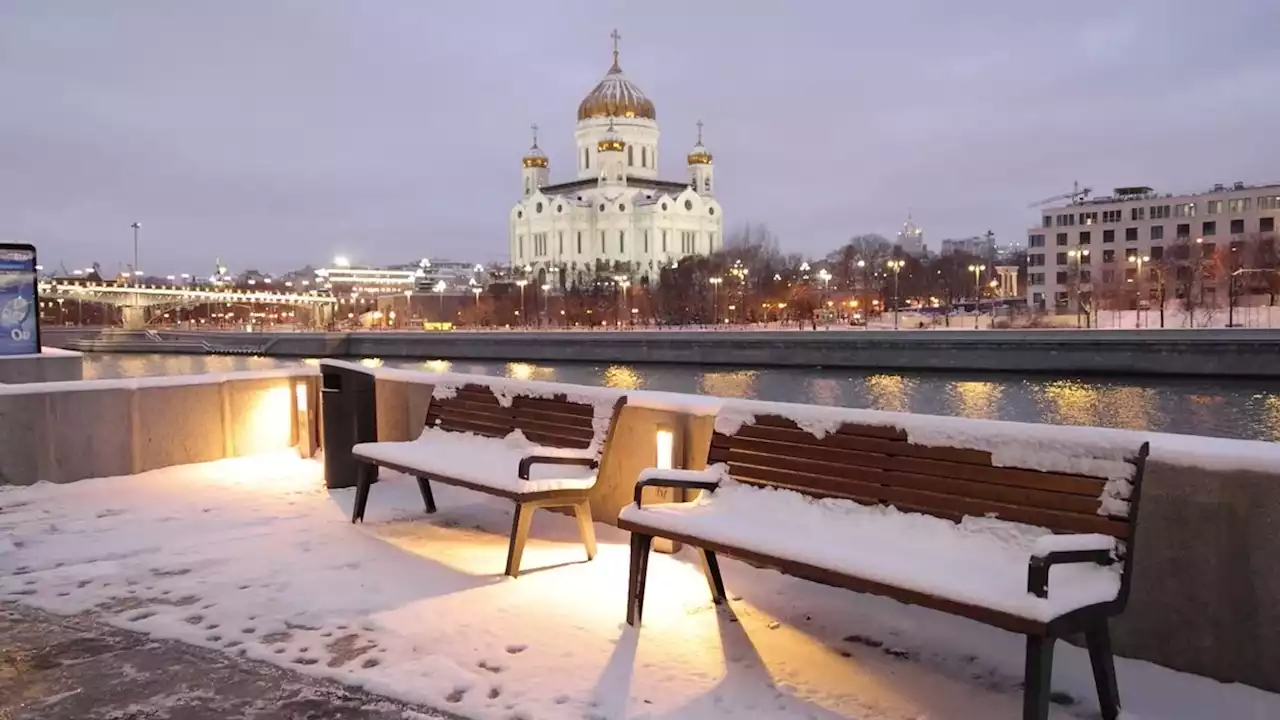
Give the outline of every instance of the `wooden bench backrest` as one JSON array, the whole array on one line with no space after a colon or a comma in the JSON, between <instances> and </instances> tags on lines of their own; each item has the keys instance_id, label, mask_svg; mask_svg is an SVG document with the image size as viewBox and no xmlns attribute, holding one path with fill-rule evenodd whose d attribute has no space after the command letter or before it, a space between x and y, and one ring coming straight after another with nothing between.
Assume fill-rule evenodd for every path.
<instances>
[{"instance_id":1,"label":"wooden bench backrest","mask_svg":"<svg viewBox=\"0 0 1280 720\"><path fill-rule=\"evenodd\" d=\"M589 447L596 432L594 406L571 401L563 395L544 397L514 396L509 406L503 406L490 388L477 384L469 384L457 389L455 396L450 398L431 398L425 426L455 432L466 432L502 439L518 428L530 442L545 446L580 449ZM612 422L617 418L619 404L614 406Z\"/></svg>"},{"instance_id":2,"label":"wooden bench backrest","mask_svg":"<svg viewBox=\"0 0 1280 720\"><path fill-rule=\"evenodd\" d=\"M757 416L752 424L742 426L734 435L714 434L707 463L728 463L730 476L742 483L791 489L811 496L846 498L865 504L890 504L904 511L922 513L958 521L964 516L989 516L1044 527L1056 532L1101 533L1129 541L1132 529L1128 518L1099 515L1105 480L1101 478L993 466L989 452L960 448L932 447L910 444L904 431L892 428L848 424L820 439L788 419L773 416Z\"/></svg>"},{"instance_id":3,"label":"wooden bench backrest","mask_svg":"<svg viewBox=\"0 0 1280 720\"><path fill-rule=\"evenodd\" d=\"M468 384L457 389L454 397L444 398L431 397L424 426L452 432L466 432L494 438L504 438L514 430L514 414L511 408L503 407L490 388L476 384Z\"/></svg>"}]
</instances>

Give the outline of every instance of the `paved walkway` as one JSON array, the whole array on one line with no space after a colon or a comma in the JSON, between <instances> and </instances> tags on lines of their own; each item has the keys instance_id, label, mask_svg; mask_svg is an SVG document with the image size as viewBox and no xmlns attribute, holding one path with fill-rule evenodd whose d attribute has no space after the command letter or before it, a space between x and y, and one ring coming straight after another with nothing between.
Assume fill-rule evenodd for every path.
<instances>
[{"instance_id":1,"label":"paved walkway","mask_svg":"<svg viewBox=\"0 0 1280 720\"><path fill-rule=\"evenodd\" d=\"M333 683L219 652L118 629L81 615L65 617L0 602L0 720L426 720L430 718L461 718L420 707L413 707Z\"/></svg>"}]
</instances>

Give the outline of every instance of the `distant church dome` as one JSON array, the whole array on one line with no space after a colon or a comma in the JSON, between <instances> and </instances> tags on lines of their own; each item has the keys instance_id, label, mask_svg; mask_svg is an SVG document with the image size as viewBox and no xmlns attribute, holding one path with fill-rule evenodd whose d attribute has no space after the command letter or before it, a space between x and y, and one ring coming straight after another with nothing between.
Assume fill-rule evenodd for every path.
<instances>
[{"instance_id":1,"label":"distant church dome","mask_svg":"<svg viewBox=\"0 0 1280 720\"><path fill-rule=\"evenodd\" d=\"M610 117L610 123L608 128L598 144L597 148L598 152L622 152L625 148L625 142L615 129L613 123L612 117Z\"/></svg>"},{"instance_id":2,"label":"distant church dome","mask_svg":"<svg viewBox=\"0 0 1280 720\"><path fill-rule=\"evenodd\" d=\"M578 120L602 117L644 118L650 120L656 120L656 114L654 105L639 88L623 75L619 62L618 41L620 37L616 30L612 34L614 42L613 63L607 74L579 105L578 112Z\"/></svg>"},{"instance_id":3,"label":"distant church dome","mask_svg":"<svg viewBox=\"0 0 1280 720\"><path fill-rule=\"evenodd\" d=\"M694 147L687 157L688 165L711 164L713 159L712 156L703 144L702 137L702 132L703 124L701 120L697 121L698 132L697 140Z\"/></svg>"},{"instance_id":4,"label":"distant church dome","mask_svg":"<svg viewBox=\"0 0 1280 720\"><path fill-rule=\"evenodd\" d=\"M537 143L537 125L532 125L533 141L531 147L522 159L522 163L525 168L547 168L549 164L548 158Z\"/></svg>"}]
</instances>

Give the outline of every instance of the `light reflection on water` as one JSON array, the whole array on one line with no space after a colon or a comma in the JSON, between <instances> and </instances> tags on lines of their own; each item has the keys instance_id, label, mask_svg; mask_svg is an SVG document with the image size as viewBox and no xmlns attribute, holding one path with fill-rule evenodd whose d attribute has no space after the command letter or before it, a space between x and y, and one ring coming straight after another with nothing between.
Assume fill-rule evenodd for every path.
<instances>
[{"instance_id":1,"label":"light reflection on water","mask_svg":"<svg viewBox=\"0 0 1280 720\"><path fill-rule=\"evenodd\" d=\"M902 373L814 368L736 368L670 365L511 362L459 360L388 360L386 365L427 371L484 374L631 389L644 389L991 419L1124 428L1280 441L1280 383L1261 381L1162 378L1072 378L1009 374ZM299 360L232 356L160 355L102 355L86 355L85 378L182 374L267 369L296 364ZM367 358L369 366L382 362L375 358Z\"/></svg>"}]
</instances>

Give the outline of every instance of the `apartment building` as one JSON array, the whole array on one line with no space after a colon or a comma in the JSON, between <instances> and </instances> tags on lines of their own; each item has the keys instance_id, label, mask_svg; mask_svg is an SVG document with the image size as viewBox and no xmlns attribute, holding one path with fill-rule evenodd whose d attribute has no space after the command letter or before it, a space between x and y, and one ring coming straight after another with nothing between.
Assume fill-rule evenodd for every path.
<instances>
[{"instance_id":1,"label":"apartment building","mask_svg":"<svg viewBox=\"0 0 1280 720\"><path fill-rule=\"evenodd\" d=\"M1207 192L1183 195L1161 194L1148 187L1117 188L1111 196L1080 200L1064 205L1042 209L1041 223L1028 231L1028 268L1027 297L1030 308L1071 313L1090 306L1094 295L1107 291L1114 296L1131 295L1124 301L1137 303L1142 293L1150 295L1173 258L1190 263L1192 258L1208 258L1254 238L1274 237L1280 210L1280 184L1251 186L1238 182L1230 186L1216 185ZM1173 268L1179 273L1190 272L1188 268Z\"/></svg>"}]
</instances>

